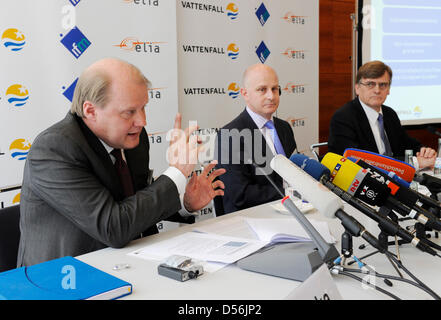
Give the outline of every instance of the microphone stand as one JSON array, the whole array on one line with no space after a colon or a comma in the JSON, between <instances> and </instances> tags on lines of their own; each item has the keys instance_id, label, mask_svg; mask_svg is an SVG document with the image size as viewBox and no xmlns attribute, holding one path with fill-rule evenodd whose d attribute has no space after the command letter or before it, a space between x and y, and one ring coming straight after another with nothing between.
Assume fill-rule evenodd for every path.
<instances>
[{"instance_id":1,"label":"microphone stand","mask_svg":"<svg viewBox=\"0 0 441 320\"><path fill-rule=\"evenodd\" d=\"M397 255L394 255L401 264L401 261L399 251L399 245L403 243L409 243L402 239L398 240L396 235L392 234L380 223L379 225L380 231L378 238L380 246L384 249L388 250L389 245L395 245L397 250ZM397 215L391 209L386 206L380 207L378 212L380 215L387 216L393 221L397 223L398 219ZM359 258L359 260L365 259L376 254L381 252L378 250L374 250L374 251ZM391 259L386 255L386 256L391 264L397 272L400 277L403 278L403 276ZM389 236L394 237L396 241L389 242ZM347 264L350 265L357 262L355 259Z\"/></svg>"}]
</instances>

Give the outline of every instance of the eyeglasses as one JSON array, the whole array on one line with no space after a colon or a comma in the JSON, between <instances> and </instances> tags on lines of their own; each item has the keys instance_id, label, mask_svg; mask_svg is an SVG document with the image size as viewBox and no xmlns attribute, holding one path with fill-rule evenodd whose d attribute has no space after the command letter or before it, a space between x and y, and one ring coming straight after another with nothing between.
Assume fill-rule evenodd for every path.
<instances>
[{"instance_id":1,"label":"eyeglasses","mask_svg":"<svg viewBox=\"0 0 441 320\"><path fill-rule=\"evenodd\" d=\"M374 89L377 85L377 83L380 90L385 90L389 88L390 84L389 82L382 82L378 83L373 81L370 81L366 83L359 82L359 84L366 86L369 89Z\"/></svg>"}]
</instances>

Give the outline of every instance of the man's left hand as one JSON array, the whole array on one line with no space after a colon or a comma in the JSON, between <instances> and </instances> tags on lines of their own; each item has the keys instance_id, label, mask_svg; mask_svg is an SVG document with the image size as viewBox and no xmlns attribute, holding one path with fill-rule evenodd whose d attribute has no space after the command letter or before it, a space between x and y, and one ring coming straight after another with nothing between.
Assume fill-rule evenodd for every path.
<instances>
[{"instance_id":1,"label":"man's left hand","mask_svg":"<svg viewBox=\"0 0 441 320\"><path fill-rule=\"evenodd\" d=\"M209 165L204 168L203 172L199 175L197 175L193 172L192 176L188 184L187 184L184 196L184 206L187 211L192 212L199 210L206 206L214 197L219 196L223 196L224 192L223 190L225 187L222 181L220 180L213 181L215 178L225 173L227 171L224 169L217 169L210 173L210 172L218 162L212 161Z\"/></svg>"},{"instance_id":2,"label":"man's left hand","mask_svg":"<svg viewBox=\"0 0 441 320\"><path fill-rule=\"evenodd\" d=\"M434 149L430 148L422 147L419 152L416 153L417 158L420 171L421 170L427 168L433 169L435 164L437 153Z\"/></svg>"}]
</instances>

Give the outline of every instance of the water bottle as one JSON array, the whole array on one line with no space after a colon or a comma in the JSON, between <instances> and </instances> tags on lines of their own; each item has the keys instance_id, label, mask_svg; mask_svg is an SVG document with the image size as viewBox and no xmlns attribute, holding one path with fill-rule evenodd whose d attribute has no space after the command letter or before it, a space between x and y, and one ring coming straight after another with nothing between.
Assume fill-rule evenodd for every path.
<instances>
[{"instance_id":1,"label":"water bottle","mask_svg":"<svg viewBox=\"0 0 441 320\"><path fill-rule=\"evenodd\" d=\"M438 138L438 151L435 163L434 170L434 175L441 174L441 138Z\"/></svg>"},{"instance_id":2,"label":"water bottle","mask_svg":"<svg viewBox=\"0 0 441 320\"><path fill-rule=\"evenodd\" d=\"M405 150L405 162L409 164L414 167L415 167L413 156L413 150ZM410 185L410 188L416 191L418 190L418 184L416 181L412 181Z\"/></svg>"}]
</instances>

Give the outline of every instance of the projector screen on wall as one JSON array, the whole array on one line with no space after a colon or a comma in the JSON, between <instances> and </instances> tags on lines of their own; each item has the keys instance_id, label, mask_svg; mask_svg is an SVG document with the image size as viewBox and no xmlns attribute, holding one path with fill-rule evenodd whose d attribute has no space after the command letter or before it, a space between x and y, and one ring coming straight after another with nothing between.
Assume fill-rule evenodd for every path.
<instances>
[{"instance_id":1,"label":"projector screen on wall","mask_svg":"<svg viewBox=\"0 0 441 320\"><path fill-rule=\"evenodd\" d=\"M372 60L380 60L391 66L393 73L393 78L390 94L385 103L396 111L404 125L414 125L430 123L441 123L441 0L365 0L362 9L363 17L362 21L363 35L362 51L363 63Z\"/></svg>"}]
</instances>

